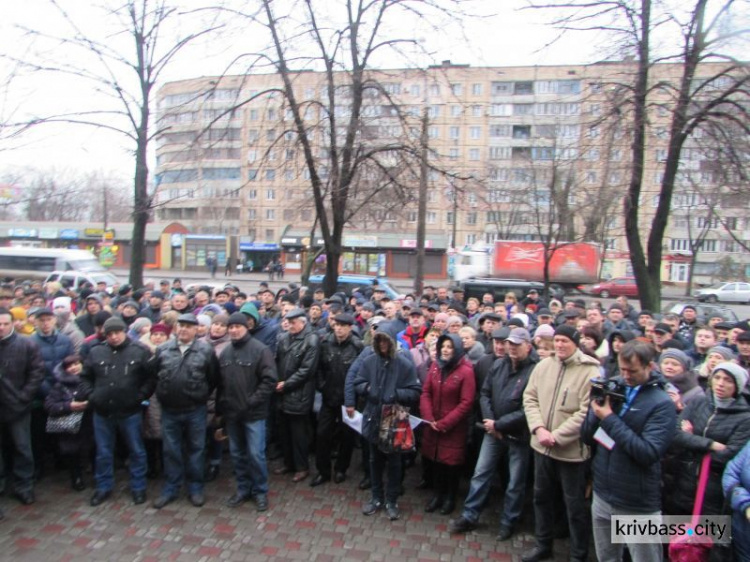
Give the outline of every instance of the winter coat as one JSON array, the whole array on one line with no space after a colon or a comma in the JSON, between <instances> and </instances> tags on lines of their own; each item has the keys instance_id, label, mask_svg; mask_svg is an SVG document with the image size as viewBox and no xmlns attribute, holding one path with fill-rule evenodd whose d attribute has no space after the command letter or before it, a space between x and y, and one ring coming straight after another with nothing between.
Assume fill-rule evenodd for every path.
<instances>
[{"instance_id":1,"label":"winter coat","mask_svg":"<svg viewBox=\"0 0 750 562\"><path fill-rule=\"evenodd\" d=\"M86 338L87 337L93 335L96 331L92 315L86 312L79 316L75 319L75 323Z\"/></svg>"},{"instance_id":2,"label":"winter coat","mask_svg":"<svg viewBox=\"0 0 750 562\"><path fill-rule=\"evenodd\" d=\"M45 366L38 346L34 340L19 335L15 332L0 341L0 422L10 422L18 419L31 409L32 402L45 377Z\"/></svg>"},{"instance_id":3,"label":"winter coat","mask_svg":"<svg viewBox=\"0 0 750 562\"><path fill-rule=\"evenodd\" d=\"M364 351L351 367L347 377L345 391L345 406L356 407L356 395L364 396L365 400L362 425L362 436L373 445L377 443L383 405L397 404L407 406L413 406L418 402L421 390L416 374L415 366L408 353L397 353L395 340L385 333L377 332L373 338L373 351L368 353ZM380 351L378 343L384 340L389 344L386 353Z\"/></svg>"},{"instance_id":4,"label":"winter coat","mask_svg":"<svg viewBox=\"0 0 750 562\"><path fill-rule=\"evenodd\" d=\"M614 351L613 342L615 336L620 336L625 342L629 342L635 338L635 334L629 330L614 330L607 338L609 346L609 353L603 365L604 369L604 377L608 379L617 377L620 373L617 355L619 355Z\"/></svg>"},{"instance_id":5,"label":"winter coat","mask_svg":"<svg viewBox=\"0 0 750 562\"><path fill-rule=\"evenodd\" d=\"M427 423L423 427L421 452L426 458L444 464L455 466L462 465L465 460L467 431L475 394L475 380L472 366L465 356L460 337L454 334L446 334L437 339L438 350L446 340L452 341L454 348L453 358L446 364L440 359L433 363L427 375L420 399L420 415ZM433 421L437 423L437 432L428 424Z\"/></svg>"},{"instance_id":6,"label":"winter coat","mask_svg":"<svg viewBox=\"0 0 750 562\"><path fill-rule=\"evenodd\" d=\"M731 506L733 527L732 532L732 539L737 561L747 560L750 555L750 523L745 514L746 509L750 506L750 441L727 465L722 478L723 491Z\"/></svg>"},{"instance_id":7,"label":"winter coat","mask_svg":"<svg viewBox=\"0 0 750 562\"><path fill-rule=\"evenodd\" d=\"M664 389L664 382L655 372L641 387L629 408L620 416L618 410L600 421L590 409L581 430L582 440L588 445L596 448L596 453L593 457L594 490L599 497L612 506L627 513L649 513L661 510L661 461L675 434L676 413L673 402ZM616 442L611 450L597 444L594 435L600 427ZM622 378L616 380L622 384Z\"/></svg>"},{"instance_id":8,"label":"winter coat","mask_svg":"<svg viewBox=\"0 0 750 562\"><path fill-rule=\"evenodd\" d=\"M58 328L60 332L70 338L76 354L80 354L82 345L83 345L85 339L84 335L75 322L70 319L71 313L63 313L63 315L58 315Z\"/></svg>"},{"instance_id":9,"label":"winter coat","mask_svg":"<svg viewBox=\"0 0 750 562\"><path fill-rule=\"evenodd\" d=\"M409 326L404 330L400 331L397 335L397 342L405 349L410 350L414 349L421 344L424 344L424 338L428 331L428 327L423 326L419 332L414 332L411 326Z\"/></svg>"},{"instance_id":10,"label":"winter coat","mask_svg":"<svg viewBox=\"0 0 750 562\"><path fill-rule=\"evenodd\" d=\"M529 435L523 408L523 395L532 372L539 362L539 357L533 349L529 355L514 368L513 363L507 356L494 362L480 392L481 419L490 419L495 420L495 430L506 436L525 442L529 441Z\"/></svg>"},{"instance_id":11,"label":"winter coat","mask_svg":"<svg viewBox=\"0 0 750 562\"><path fill-rule=\"evenodd\" d=\"M322 340L320 352L320 359L317 370L316 387L322 394L324 405L331 407L339 407L344 404L344 389L347 372L362 351L364 345L358 337L351 335L343 342L338 342L334 333Z\"/></svg>"},{"instance_id":12,"label":"winter coat","mask_svg":"<svg viewBox=\"0 0 750 562\"><path fill-rule=\"evenodd\" d=\"M250 331L252 337L269 348L272 354L276 354L280 327L278 322L264 317L261 317L260 323Z\"/></svg>"},{"instance_id":13,"label":"winter coat","mask_svg":"<svg viewBox=\"0 0 750 562\"><path fill-rule=\"evenodd\" d=\"M155 357L155 367L158 379L156 393L163 410L169 412L188 412L205 405L217 384L219 375L219 364L213 348L202 340L194 340L183 354L177 339L166 342L157 349Z\"/></svg>"},{"instance_id":14,"label":"winter coat","mask_svg":"<svg viewBox=\"0 0 750 562\"><path fill-rule=\"evenodd\" d=\"M70 406L72 401L82 401L79 396L80 380L79 375L71 375L62 370L62 365L58 365L54 371L55 383L45 399L44 407L50 416L62 416L72 413ZM74 434L57 434L57 442L61 454L68 455L79 453L82 449L88 453L92 445L93 427L91 413L88 409L84 414L79 431Z\"/></svg>"},{"instance_id":15,"label":"winter coat","mask_svg":"<svg viewBox=\"0 0 750 562\"><path fill-rule=\"evenodd\" d=\"M79 392L82 399L88 399L95 413L105 417L126 417L141 411L142 403L153 394L157 380L150 350L144 346L127 338L119 347L113 347L107 343L92 348L84 363L84 368L81 378L81 388Z\"/></svg>"},{"instance_id":16,"label":"winter coat","mask_svg":"<svg viewBox=\"0 0 750 562\"><path fill-rule=\"evenodd\" d=\"M279 338L276 357L278 380L285 381L281 400L281 412L292 415L305 415L312 412L320 349L320 344L317 334L306 324L298 334L285 333Z\"/></svg>"},{"instance_id":17,"label":"winter coat","mask_svg":"<svg viewBox=\"0 0 750 562\"><path fill-rule=\"evenodd\" d=\"M153 308L149 306L140 312L137 316L141 318L145 318L151 320L152 324L156 324L160 321L162 314L162 310L161 306L157 308Z\"/></svg>"},{"instance_id":18,"label":"winter coat","mask_svg":"<svg viewBox=\"0 0 750 562\"><path fill-rule=\"evenodd\" d=\"M277 382L276 366L273 359L273 355L268 347L248 334L240 340L231 342L222 352L219 358L220 368L220 376L217 392L216 410L218 415L222 415L232 421L256 421L268 418L271 397Z\"/></svg>"},{"instance_id":19,"label":"winter coat","mask_svg":"<svg viewBox=\"0 0 750 562\"><path fill-rule=\"evenodd\" d=\"M213 349L216 356L219 357L221 353L230 343L230 338L228 333L220 338L213 338L208 334L200 339L213 347Z\"/></svg>"},{"instance_id":20,"label":"winter coat","mask_svg":"<svg viewBox=\"0 0 750 562\"><path fill-rule=\"evenodd\" d=\"M580 462L586 460L589 455L588 447L580 441L580 429L588 410L589 402L590 380L600 375L598 361L577 350L563 362L556 356L548 357L537 364L532 373L524 393L523 404L528 426L531 433L531 446L536 451L557 460L571 462ZM542 446L534 431L541 427L545 428L553 434L556 444L550 448Z\"/></svg>"},{"instance_id":21,"label":"winter coat","mask_svg":"<svg viewBox=\"0 0 750 562\"><path fill-rule=\"evenodd\" d=\"M689 420L693 426L693 434L678 429L670 451L676 455L669 463L665 491L665 511L672 514L691 513L694 500L702 457L707 453L711 453L711 466L702 513L706 515L721 515L724 501L721 485L721 478L727 464L750 440L750 407L744 397L740 396L727 408L716 407L713 393L709 390L701 397L691 402L681 413L678 421ZM714 440L724 444L728 447L723 451L711 451L710 447Z\"/></svg>"},{"instance_id":22,"label":"winter coat","mask_svg":"<svg viewBox=\"0 0 750 562\"><path fill-rule=\"evenodd\" d=\"M69 337L61 334L56 328L53 333L46 337L37 331L31 338L37 343L45 365L45 378L39 390L42 399L48 394L51 388L55 384L54 369L65 357L75 354L75 349Z\"/></svg>"}]
</instances>

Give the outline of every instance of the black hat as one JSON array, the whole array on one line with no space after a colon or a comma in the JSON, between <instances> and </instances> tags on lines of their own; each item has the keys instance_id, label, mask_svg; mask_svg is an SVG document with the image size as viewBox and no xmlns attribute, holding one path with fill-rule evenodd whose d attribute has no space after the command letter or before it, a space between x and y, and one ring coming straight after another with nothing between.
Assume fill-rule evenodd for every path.
<instances>
[{"instance_id":1,"label":"black hat","mask_svg":"<svg viewBox=\"0 0 750 562\"><path fill-rule=\"evenodd\" d=\"M727 330L731 330L735 327L735 323L731 322L723 321L725 322L720 322L714 325L715 330L716 329Z\"/></svg>"},{"instance_id":2,"label":"black hat","mask_svg":"<svg viewBox=\"0 0 750 562\"><path fill-rule=\"evenodd\" d=\"M124 284L119 290L118 295L123 296L132 291L133 289L132 285L128 284Z\"/></svg>"},{"instance_id":3,"label":"black hat","mask_svg":"<svg viewBox=\"0 0 750 562\"><path fill-rule=\"evenodd\" d=\"M334 316L334 322L340 324L348 325L352 325L356 322L353 316L347 313L342 313Z\"/></svg>"},{"instance_id":4,"label":"black hat","mask_svg":"<svg viewBox=\"0 0 750 562\"><path fill-rule=\"evenodd\" d=\"M547 308L541 308L536 312L537 317L548 316L546 317L551 317L552 315L551 311Z\"/></svg>"},{"instance_id":5,"label":"black hat","mask_svg":"<svg viewBox=\"0 0 750 562\"><path fill-rule=\"evenodd\" d=\"M570 309L563 312L563 317L567 319L572 318L578 318L580 317L580 313L578 311L574 309Z\"/></svg>"},{"instance_id":6,"label":"black hat","mask_svg":"<svg viewBox=\"0 0 750 562\"><path fill-rule=\"evenodd\" d=\"M428 310L431 311L437 312L440 310L438 305L434 303L432 303L427 306Z\"/></svg>"},{"instance_id":7,"label":"black hat","mask_svg":"<svg viewBox=\"0 0 750 562\"><path fill-rule=\"evenodd\" d=\"M162 292L159 290L156 290L152 291L150 296L153 298L165 299L163 298L165 298L163 292Z\"/></svg>"},{"instance_id":8,"label":"black hat","mask_svg":"<svg viewBox=\"0 0 750 562\"><path fill-rule=\"evenodd\" d=\"M672 333L672 329L670 325L665 323L657 323L654 328L654 332L658 332L671 334Z\"/></svg>"},{"instance_id":9,"label":"black hat","mask_svg":"<svg viewBox=\"0 0 750 562\"><path fill-rule=\"evenodd\" d=\"M507 327L501 327L493 330L492 334L492 338L504 341L510 334L511 330Z\"/></svg>"},{"instance_id":10,"label":"black hat","mask_svg":"<svg viewBox=\"0 0 750 562\"><path fill-rule=\"evenodd\" d=\"M750 341L750 332L746 331L742 331L744 332L739 333L736 338L736 341L740 342L741 341Z\"/></svg>"},{"instance_id":11,"label":"black hat","mask_svg":"<svg viewBox=\"0 0 750 562\"><path fill-rule=\"evenodd\" d=\"M93 317L93 321L94 327L102 327L106 321L112 317L112 315L109 311L105 310L101 310L95 313Z\"/></svg>"},{"instance_id":12,"label":"black hat","mask_svg":"<svg viewBox=\"0 0 750 562\"><path fill-rule=\"evenodd\" d=\"M30 310L28 316L34 315L38 318L44 316L54 316L54 313L50 308L46 307L42 307L34 310L32 315L32 310Z\"/></svg>"},{"instance_id":13,"label":"black hat","mask_svg":"<svg viewBox=\"0 0 750 562\"><path fill-rule=\"evenodd\" d=\"M683 312L687 309L691 309L695 312L697 312L697 309L695 305L691 304L687 304L683 306Z\"/></svg>"},{"instance_id":14,"label":"black hat","mask_svg":"<svg viewBox=\"0 0 750 562\"><path fill-rule=\"evenodd\" d=\"M571 326L564 324L562 324L555 329L555 336L562 336L566 337L572 341L578 346L580 343L580 332L576 329Z\"/></svg>"},{"instance_id":15,"label":"black hat","mask_svg":"<svg viewBox=\"0 0 750 562\"><path fill-rule=\"evenodd\" d=\"M178 316L177 321L179 323L198 325L199 323L195 315L191 313L186 313Z\"/></svg>"},{"instance_id":16,"label":"black hat","mask_svg":"<svg viewBox=\"0 0 750 562\"><path fill-rule=\"evenodd\" d=\"M107 335L112 332L119 331L126 331L127 327L123 320L117 317L111 317L104 322L103 327L103 334Z\"/></svg>"},{"instance_id":17,"label":"black hat","mask_svg":"<svg viewBox=\"0 0 750 562\"><path fill-rule=\"evenodd\" d=\"M480 322L482 322L486 320L492 320L498 322L502 322L503 318L498 314L493 312L489 312L485 314L480 318Z\"/></svg>"},{"instance_id":18,"label":"black hat","mask_svg":"<svg viewBox=\"0 0 750 562\"><path fill-rule=\"evenodd\" d=\"M610 305L608 309L609 311L614 310L618 310L622 312L624 312L623 308L620 304L615 302Z\"/></svg>"},{"instance_id":19,"label":"black hat","mask_svg":"<svg viewBox=\"0 0 750 562\"><path fill-rule=\"evenodd\" d=\"M423 318L424 314L423 311L419 308L415 308L410 311L409 316L422 316Z\"/></svg>"},{"instance_id":20,"label":"black hat","mask_svg":"<svg viewBox=\"0 0 750 562\"><path fill-rule=\"evenodd\" d=\"M740 329L744 331L750 331L750 323L746 320L742 321L741 321L734 324L733 329L735 328Z\"/></svg>"},{"instance_id":21,"label":"black hat","mask_svg":"<svg viewBox=\"0 0 750 562\"><path fill-rule=\"evenodd\" d=\"M284 316L284 319L289 320L298 319L296 318L306 317L306 313L304 309L299 308L295 308L290 311Z\"/></svg>"},{"instance_id":22,"label":"black hat","mask_svg":"<svg viewBox=\"0 0 750 562\"><path fill-rule=\"evenodd\" d=\"M370 302L366 302L362 305L362 309L365 310L367 310L373 312L375 312L376 309L374 304Z\"/></svg>"},{"instance_id":23,"label":"black hat","mask_svg":"<svg viewBox=\"0 0 750 562\"><path fill-rule=\"evenodd\" d=\"M248 317L244 314L240 312L235 312L230 315L227 321L227 326L236 325L242 325L247 327Z\"/></svg>"},{"instance_id":24,"label":"black hat","mask_svg":"<svg viewBox=\"0 0 750 562\"><path fill-rule=\"evenodd\" d=\"M514 326L518 328L526 328L522 319L517 317L515 317L510 319L507 323L508 328L509 327Z\"/></svg>"},{"instance_id":25,"label":"black hat","mask_svg":"<svg viewBox=\"0 0 750 562\"><path fill-rule=\"evenodd\" d=\"M576 307L581 308L586 308L586 301L583 299L575 299L572 301Z\"/></svg>"}]
</instances>

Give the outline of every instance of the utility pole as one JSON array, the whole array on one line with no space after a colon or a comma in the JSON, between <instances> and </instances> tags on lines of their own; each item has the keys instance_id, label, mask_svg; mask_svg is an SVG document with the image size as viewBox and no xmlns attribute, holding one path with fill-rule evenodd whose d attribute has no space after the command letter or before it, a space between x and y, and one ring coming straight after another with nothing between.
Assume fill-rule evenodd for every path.
<instances>
[{"instance_id":1,"label":"utility pole","mask_svg":"<svg viewBox=\"0 0 750 562\"><path fill-rule=\"evenodd\" d=\"M429 121L427 103L423 108L421 133L420 138L421 147L420 174L418 205L417 230L417 238L416 242L417 256L416 270L414 288L417 298L421 295L423 290L425 257L426 221L428 167L428 127Z\"/></svg>"}]
</instances>

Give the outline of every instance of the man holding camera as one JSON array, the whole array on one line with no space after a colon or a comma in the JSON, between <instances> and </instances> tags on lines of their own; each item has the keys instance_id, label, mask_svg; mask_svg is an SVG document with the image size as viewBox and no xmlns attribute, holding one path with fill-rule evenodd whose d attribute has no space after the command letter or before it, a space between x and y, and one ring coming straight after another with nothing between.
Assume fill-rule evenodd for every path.
<instances>
[{"instance_id":1,"label":"man holding camera","mask_svg":"<svg viewBox=\"0 0 750 562\"><path fill-rule=\"evenodd\" d=\"M676 410L664 387L664 381L652 372L651 366L656 352L649 344L633 340L625 344L618 355L620 376L615 378L616 387L598 392L592 390L590 409L582 428L582 440L597 449L593 462L594 490L592 513L596 554L600 562L621 560L623 545L611 543L611 519L613 515L648 515L659 516L661 512L661 459L671 442L676 430ZM662 555L662 544L628 544L632 562L660 560ZM596 383L592 388L601 389Z\"/></svg>"},{"instance_id":2,"label":"man holding camera","mask_svg":"<svg viewBox=\"0 0 750 562\"><path fill-rule=\"evenodd\" d=\"M541 361L532 373L523 396L523 405L531 437L531 446L534 451L535 470L534 477L534 499L536 547L523 555L522 562L536 562L552 558L555 518L554 501L557 485L561 486L568 519L570 538L570 560L583 561L588 559L589 533L589 522L585 498L586 478L586 461L589 455L588 447L580 443L580 429L588 411L590 380L599 376L599 361L579 351L580 333L572 326L564 324L555 329L554 342L555 355Z\"/></svg>"}]
</instances>

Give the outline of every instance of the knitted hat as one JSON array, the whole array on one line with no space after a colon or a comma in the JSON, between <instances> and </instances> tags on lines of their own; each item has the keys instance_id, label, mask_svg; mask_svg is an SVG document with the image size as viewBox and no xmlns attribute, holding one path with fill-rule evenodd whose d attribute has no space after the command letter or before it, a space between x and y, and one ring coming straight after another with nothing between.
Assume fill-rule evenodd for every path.
<instances>
[{"instance_id":1,"label":"knitted hat","mask_svg":"<svg viewBox=\"0 0 750 562\"><path fill-rule=\"evenodd\" d=\"M555 329L554 336L563 336L571 340L577 347L580 343L580 332L573 327L565 324L562 324Z\"/></svg>"},{"instance_id":2,"label":"knitted hat","mask_svg":"<svg viewBox=\"0 0 750 562\"><path fill-rule=\"evenodd\" d=\"M730 362L735 360L736 356L733 351L729 348L722 345L718 345L720 346L715 346L709 349L706 356L709 356L713 353L720 355L724 360Z\"/></svg>"},{"instance_id":3,"label":"knitted hat","mask_svg":"<svg viewBox=\"0 0 750 562\"><path fill-rule=\"evenodd\" d=\"M168 325L161 323L157 323L152 325L150 329L150 333L163 333L168 337L171 333L171 329Z\"/></svg>"},{"instance_id":4,"label":"knitted hat","mask_svg":"<svg viewBox=\"0 0 750 562\"><path fill-rule=\"evenodd\" d=\"M548 324L544 324L537 327L534 333L535 337L539 336L540 337L553 337L555 333L554 327Z\"/></svg>"},{"instance_id":5,"label":"knitted hat","mask_svg":"<svg viewBox=\"0 0 750 562\"><path fill-rule=\"evenodd\" d=\"M223 325L226 326L228 325L229 316L225 314L218 314L213 317L212 322L213 323L218 323Z\"/></svg>"},{"instance_id":6,"label":"knitted hat","mask_svg":"<svg viewBox=\"0 0 750 562\"><path fill-rule=\"evenodd\" d=\"M733 377L737 388L735 395L739 397L746 385L748 380L748 372L738 364L730 362L724 362L717 365L712 371L712 376L718 371L723 371Z\"/></svg>"},{"instance_id":7,"label":"knitted hat","mask_svg":"<svg viewBox=\"0 0 750 562\"><path fill-rule=\"evenodd\" d=\"M76 363L82 362L81 356L73 354L75 355L70 355L65 357L62 361L62 368L65 369Z\"/></svg>"},{"instance_id":8,"label":"knitted hat","mask_svg":"<svg viewBox=\"0 0 750 562\"><path fill-rule=\"evenodd\" d=\"M675 360L679 362L682 366L684 371L689 371L692 369L693 363L692 359L688 356L681 350L674 348L670 348L663 350L659 357L659 364L665 359L670 358Z\"/></svg>"},{"instance_id":9,"label":"knitted hat","mask_svg":"<svg viewBox=\"0 0 750 562\"><path fill-rule=\"evenodd\" d=\"M227 322L228 326L235 325L242 325L247 327L247 322L248 318L246 314L241 312L236 312L230 315ZM245 305L242 306L245 308ZM257 315L257 308L256 313Z\"/></svg>"},{"instance_id":10,"label":"knitted hat","mask_svg":"<svg viewBox=\"0 0 750 562\"><path fill-rule=\"evenodd\" d=\"M206 314L200 314L195 318L197 318L199 325L206 327L210 327L212 320L211 316L210 316Z\"/></svg>"},{"instance_id":11,"label":"knitted hat","mask_svg":"<svg viewBox=\"0 0 750 562\"><path fill-rule=\"evenodd\" d=\"M254 304L250 302L246 302L241 306L239 313L252 317L255 320L256 326L260 323L260 315L257 308ZM238 313L233 313L228 320L230 320L229 324L231 325L231 319ZM247 325L247 318L245 318L244 324Z\"/></svg>"},{"instance_id":12,"label":"knitted hat","mask_svg":"<svg viewBox=\"0 0 750 562\"><path fill-rule=\"evenodd\" d=\"M119 331L126 331L127 327L123 320L117 317L111 317L104 322L103 329L103 334L107 335L112 332Z\"/></svg>"}]
</instances>

